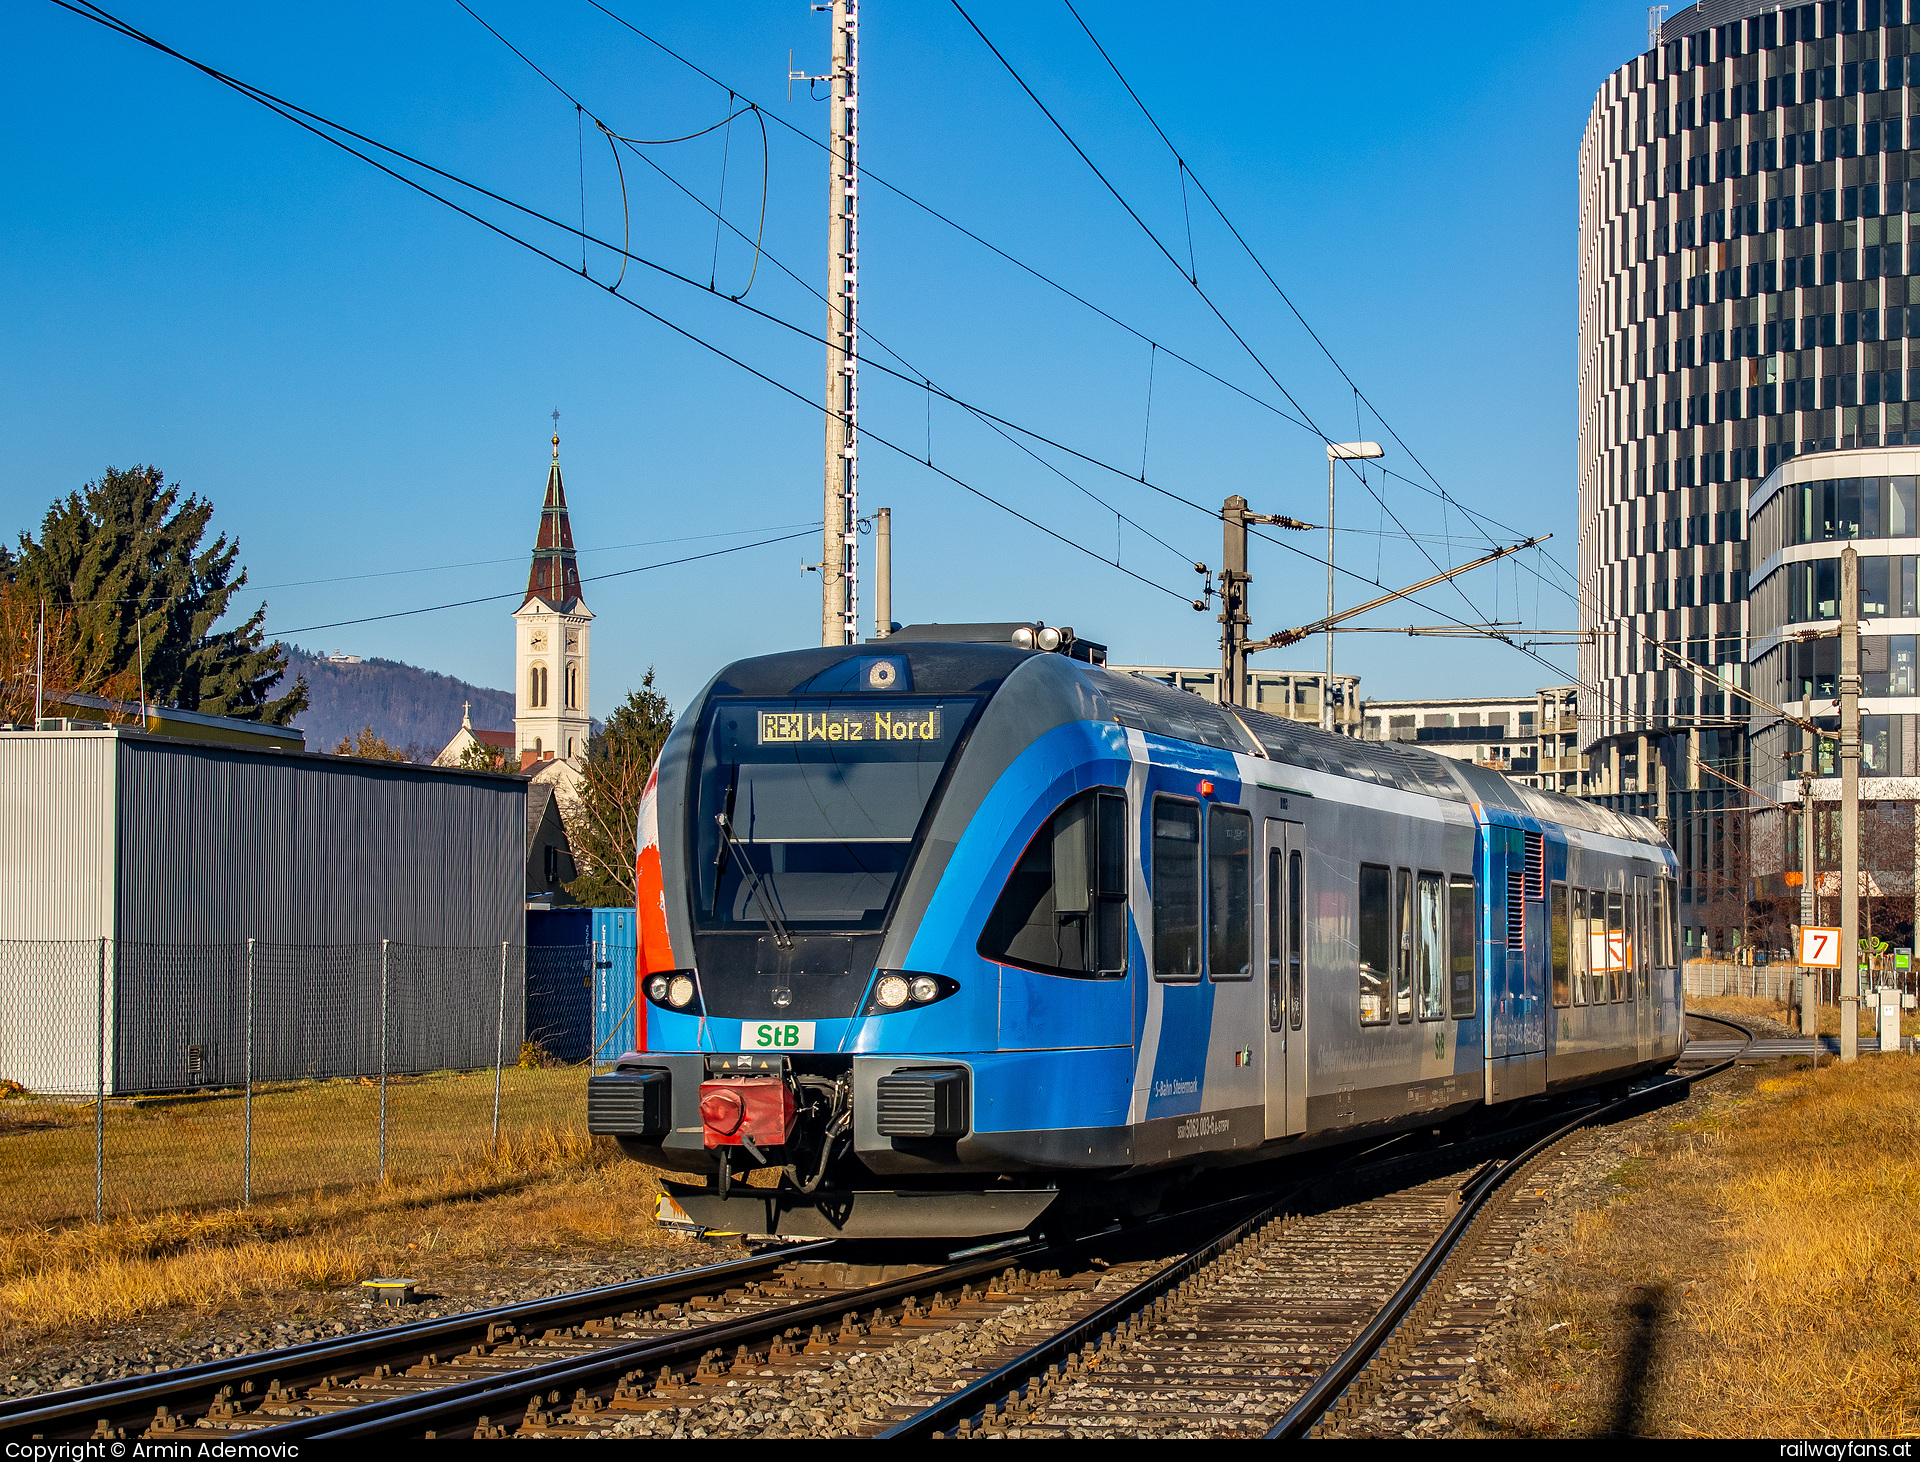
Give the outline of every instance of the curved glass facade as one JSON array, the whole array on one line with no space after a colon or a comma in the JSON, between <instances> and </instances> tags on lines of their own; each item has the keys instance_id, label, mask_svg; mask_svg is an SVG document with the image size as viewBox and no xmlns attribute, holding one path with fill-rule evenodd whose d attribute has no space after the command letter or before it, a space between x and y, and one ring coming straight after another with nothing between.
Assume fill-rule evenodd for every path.
<instances>
[{"instance_id":1,"label":"curved glass facade","mask_svg":"<svg viewBox=\"0 0 1920 1462\"><path fill-rule=\"evenodd\" d=\"M1747 539L1748 503L1768 473L1813 454L1920 443L1920 34L1915 0L1848 0L1785 6L1710 0L1668 18L1652 48L1612 73L1599 90L1581 144L1579 167L1579 519L1581 739L1598 796L1661 820L1682 860L1682 913L1693 943L1731 896L1707 888L1711 869L1728 866L1716 841L1746 819L1723 816L1738 784L1772 775L1750 762L1748 706L1694 669L1743 688L1758 674L1775 690L1821 676L1821 651L1750 655L1749 578L1765 551ZM1780 563L1769 566L1764 611L1777 627L1799 603L1820 604L1824 536L1789 545L1783 501ZM1883 483L1878 508L1889 616L1904 607L1912 526L1912 489ZM1796 503L1806 533L1840 533L1852 503ZM1890 627L1871 674L1911 675L1911 650ZM1899 727L1888 727L1885 766L1913 767ZM1855 475L1831 466L1810 476L1839 482ZM1811 571L1786 566L1804 552Z\"/></svg>"},{"instance_id":2,"label":"curved glass facade","mask_svg":"<svg viewBox=\"0 0 1920 1462\"><path fill-rule=\"evenodd\" d=\"M1861 621L1862 777L1920 776L1915 740L1916 717L1920 717L1920 524L1915 515L1920 448L1827 454L1791 462L1769 477L1751 500L1750 541L1755 567L1750 599L1750 674L1755 694L1837 732L1840 593L1840 552L1850 544L1860 556L1857 612ZM1778 798L1800 774L1801 732L1762 712L1752 722L1751 760L1757 788ZM1834 776L1831 743L1826 743L1817 775Z\"/></svg>"}]
</instances>

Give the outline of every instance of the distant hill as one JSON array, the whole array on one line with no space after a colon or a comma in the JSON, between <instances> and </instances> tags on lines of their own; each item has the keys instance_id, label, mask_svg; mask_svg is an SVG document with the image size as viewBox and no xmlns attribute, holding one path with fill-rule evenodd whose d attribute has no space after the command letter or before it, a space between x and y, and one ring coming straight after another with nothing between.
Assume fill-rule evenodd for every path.
<instances>
[{"instance_id":1,"label":"distant hill","mask_svg":"<svg viewBox=\"0 0 1920 1462\"><path fill-rule=\"evenodd\" d=\"M475 686L452 677L391 660L372 658L344 664L290 645L286 683L305 675L312 704L294 723L304 732L309 751L329 751L366 725L397 749L412 748L417 759L432 759L461 725L463 702L471 702L473 725L481 729L511 729L514 718L514 697L510 692Z\"/></svg>"}]
</instances>

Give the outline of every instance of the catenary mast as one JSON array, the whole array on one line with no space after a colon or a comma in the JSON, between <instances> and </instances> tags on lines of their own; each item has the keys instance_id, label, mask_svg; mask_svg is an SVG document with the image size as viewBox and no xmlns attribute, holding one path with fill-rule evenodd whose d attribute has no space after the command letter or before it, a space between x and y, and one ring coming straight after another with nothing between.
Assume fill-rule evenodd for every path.
<instances>
[{"instance_id":1,"label":"catenary mast","mask_svg":"<svg viewBox=\"0 0 1920 1462\"><path fill-rule=\"evenodd\" d=\"M822 645L842 645L858 641L857 295L858 275L858 0L834 0L831 6L829 264L825 405L825 476L822 574Z\"/></svg>"}]
</instances>

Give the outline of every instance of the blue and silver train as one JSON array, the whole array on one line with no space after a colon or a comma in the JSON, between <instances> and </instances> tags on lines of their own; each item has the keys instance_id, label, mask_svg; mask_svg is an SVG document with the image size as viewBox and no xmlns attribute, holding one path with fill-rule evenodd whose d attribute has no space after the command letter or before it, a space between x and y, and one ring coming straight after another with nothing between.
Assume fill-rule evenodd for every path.
<instances>
[{"instance_id":1,"label":"blue and silver train","mask_svg":"<svg viewBox=\"0 0 1920 1462\"><path fill-rule=\"evenodd\" d=\"M1443 1121L1540 1093L1622 1081L1673 1063L1683 1046L1674 857L1653 824L1401 744L1357 741L1106 669L1068 634L1054 653L1033 648L1033 626L923 626L865 645L772 654L731 663L701 692L666 742L647 792L638 846L641 943L633 1050L590 1084L589 1127L616 1136L627 1155L677 1175L668 1199L694 1223L753 1234L959 1238L1021 1233L1056 1222L1152 1212L1205 1168L1261 1160Z\"/></svg>"}]
</instances>

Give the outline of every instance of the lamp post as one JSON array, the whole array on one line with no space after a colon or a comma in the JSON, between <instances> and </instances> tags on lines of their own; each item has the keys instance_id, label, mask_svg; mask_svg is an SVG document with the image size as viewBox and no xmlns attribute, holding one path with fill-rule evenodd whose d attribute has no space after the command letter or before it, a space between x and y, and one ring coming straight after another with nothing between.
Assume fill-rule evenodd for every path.
<instances>
[{"instance_id":1,"label":"lamp post","mask_svg":"<svg viewBox=\"0 0 1920 1462\"><path fill-rule=\"evenodd\" d=\"M1327 561L1327 614L1330 621L1334 614L1334 561L1335 477L1338 461L1376 459L1384 456L1384 449L1378 443L1362 441L1345 443L1329 443L1326 447L1328 462ZM1332 712L1333 678L1333 633L1330 627L1326 635L1326 670L1322 693L1322 728L1330 731L1335 729Z\"/></svg>"}]
</instances>

